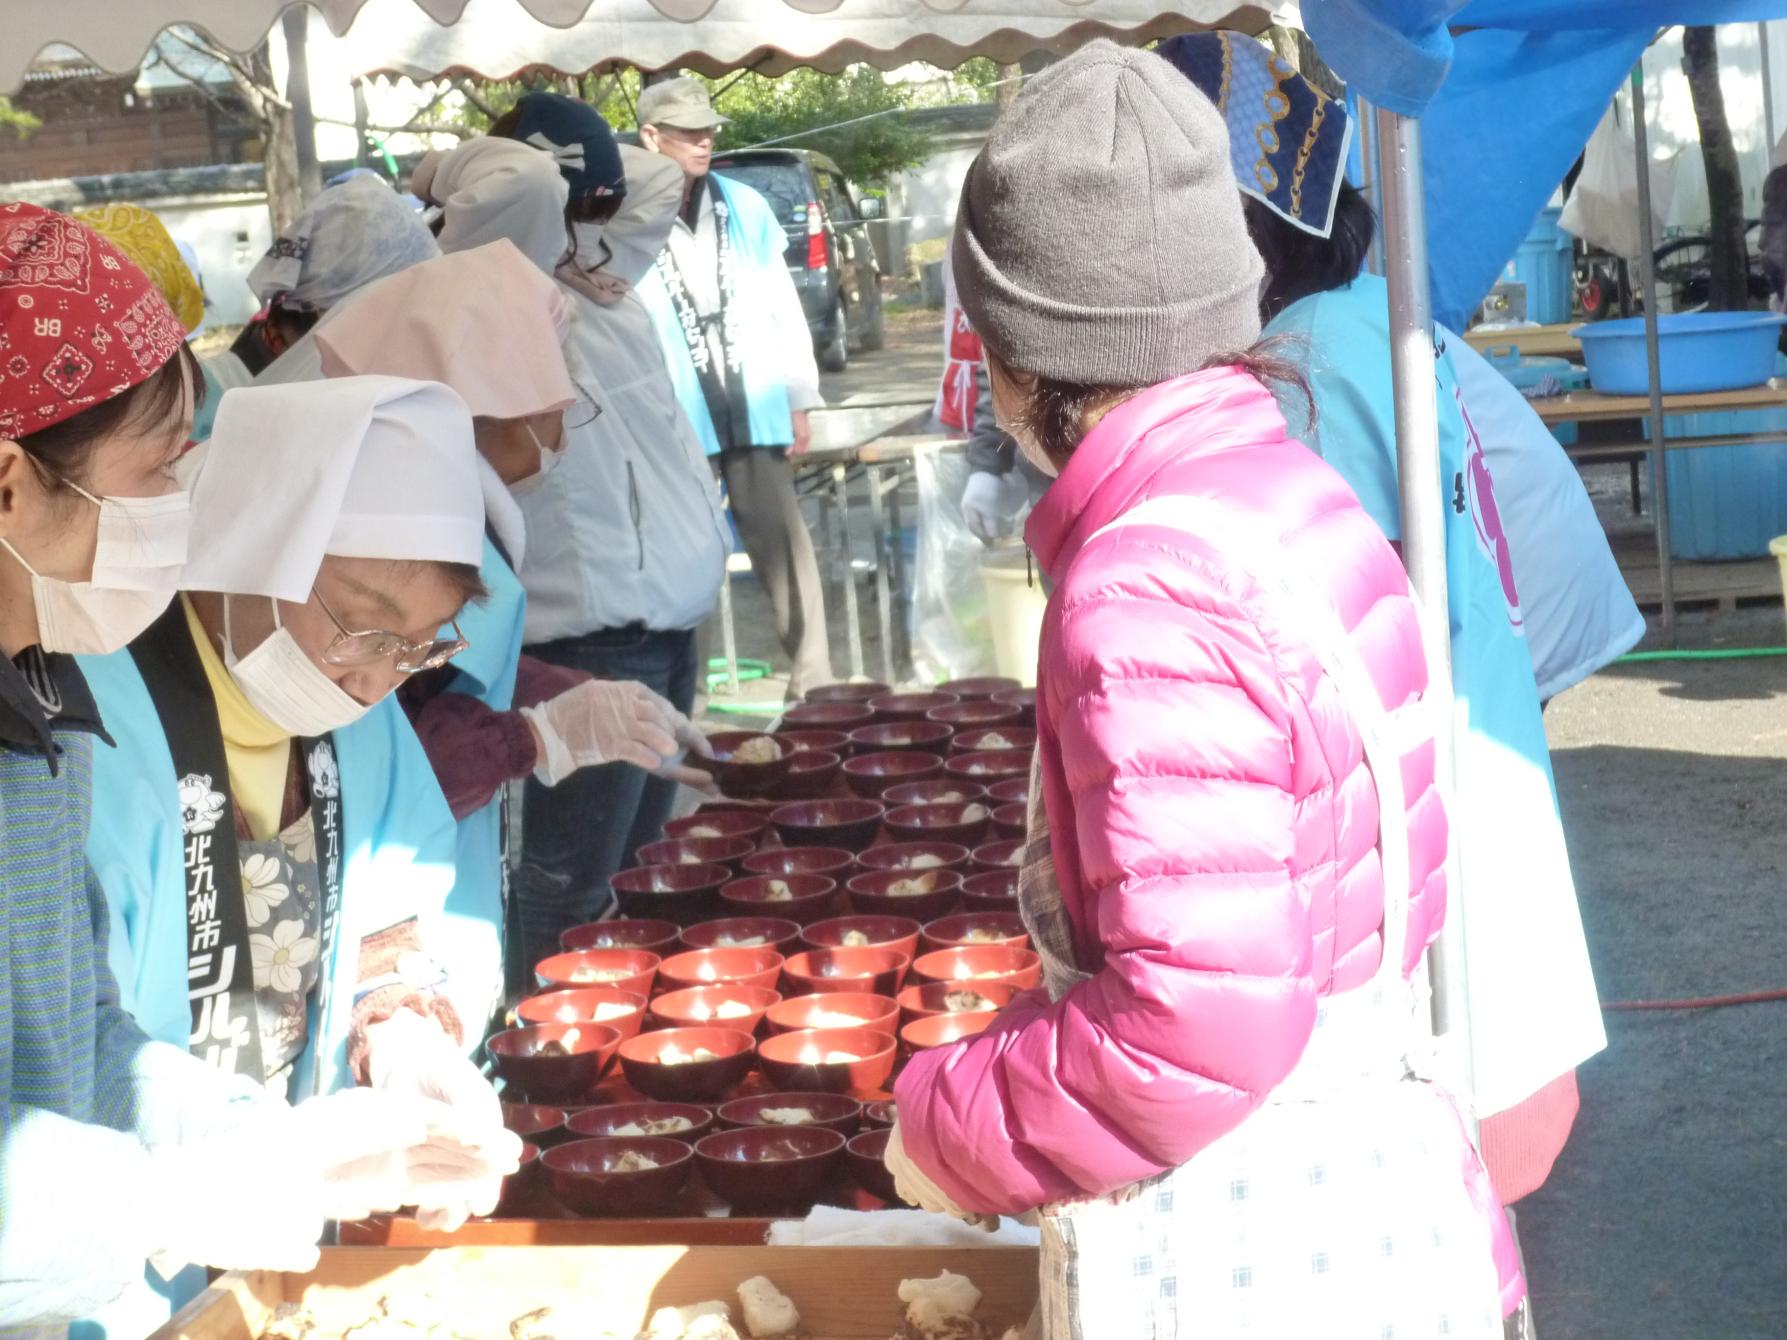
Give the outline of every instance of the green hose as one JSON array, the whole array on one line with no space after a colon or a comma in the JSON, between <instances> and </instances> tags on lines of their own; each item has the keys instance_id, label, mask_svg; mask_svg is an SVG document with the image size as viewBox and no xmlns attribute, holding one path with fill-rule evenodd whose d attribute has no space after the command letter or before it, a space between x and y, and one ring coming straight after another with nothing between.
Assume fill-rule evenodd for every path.
<instances>
[{"instance_id":1,"label":"green hose","mask_svg":"<svg viewBox=\"0 0 1787 1340\"><path fill-rule=\"evenodd\" d=\"M728 702L709 697L706 707L707 712L771 718L782 715L787 705L784 700L752 702Z\"/></svg>"},{"instance_id":2,"label":"green hose","mask_svg":"<svg viewBox=\"0 0 1787 1340\"><path fill-rule=\"evenodd\" d=\"M1768 647L1720 650L1681 650L1637 652L1629 653L1617 659L1614 664L1664 662L1673 661L1710 661L1776 657L1787 656L1787 647Z\"/></svg>"}]
</instances>

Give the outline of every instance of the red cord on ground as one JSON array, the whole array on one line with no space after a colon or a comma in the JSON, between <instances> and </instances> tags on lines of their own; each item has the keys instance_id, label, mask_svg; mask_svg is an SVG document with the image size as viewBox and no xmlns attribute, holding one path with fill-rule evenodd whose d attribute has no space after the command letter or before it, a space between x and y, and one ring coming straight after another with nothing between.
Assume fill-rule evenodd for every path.
<instances>
[{"instance_id":1,"label":"red cord on ground","mask_svg":"<svg viewBox=\"0 0 1787 1340\"><path fill-rule=\"evenodd\" d=\"M1787 988L1747 993L1678 1000L1654 1000L1615 1002L1603 1002L1603 1011L1662 1011L1710 1009L1787 1000Z\"/></svg>"}]
</instances>

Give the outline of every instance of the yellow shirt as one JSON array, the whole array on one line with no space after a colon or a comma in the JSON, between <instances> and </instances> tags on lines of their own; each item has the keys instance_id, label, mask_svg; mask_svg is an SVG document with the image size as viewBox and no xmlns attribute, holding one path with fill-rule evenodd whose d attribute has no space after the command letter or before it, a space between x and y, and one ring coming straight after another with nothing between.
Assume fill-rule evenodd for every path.
<instances>
[{"instance_id":1,"label":"yellow shirt","mask_svg":"<svg viewBox=\"0 0 1787 1340\"><path fill-rule=\"evenodd\" d=\"M269 721L252 706L235 683L186 596L180 597L190 632L196 644L217 711L226 754L230 795L256 841L278 837L292 756L293 736Z\"/></svg>"}]
</instances>

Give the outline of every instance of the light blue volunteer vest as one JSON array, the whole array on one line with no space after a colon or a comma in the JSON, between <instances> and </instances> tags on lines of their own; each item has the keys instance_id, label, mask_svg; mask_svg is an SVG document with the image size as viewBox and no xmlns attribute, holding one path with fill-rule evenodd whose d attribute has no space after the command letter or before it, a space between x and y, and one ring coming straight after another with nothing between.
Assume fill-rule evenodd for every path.
<instances>
[{"instance_id":1,"label":"light blue volunteer vest","mask_svg":"<svg viewBox=\"0 0 1787 1340\"><path fill-rule=\"evenodd\" d=\"M1455 695L1468 710L1470 729L1518 752L1552 791L1551 769L1529 653L1519 624L1518 597L1485 466L1467 428L1450 360L1442 354L1435 359L1442 485L1446 520L1448 595ZM1281 398L1290 430L1336 469L1359 496L1361 504L1393 542L1400 539L1400 504L1395 454L1394 396L1390 368L1387 294L1383 279L1366 273L1346 288L1304 298L1273 319L1265 334L1298 336L1294 359L1306 365L1315 400L1315 428L1305 428L1301 397L1288 391ZM1554 796L1547 803L1556 818Z\"/></svg>"},{"instance_id":2,"label":"light blue volunteer vest","mask_svg":"<svg viewBox=\"0 0 1787 1340\"><path fill-rule=\"evenodd\" d=\"M93 773L94 812L86 854L106 894L110 913L109 961L124 1006L151 1037L184 1050L190 1045L191 1017L187 991L187 922L183 833L173 760L154 703L130 652L78 659L117 747L95 746ZM453 881L457 829L419 741L395 698L386 698L355 724L333 733L343 792L343 897L327 1020L318 1021L313 997L310 1022L311 1044L294 1065L289 1093L307 1096L316 1084L319 1041L324 1092L352 1085L346 1054L358 973L358 947L364 936L412 917L439 918ZM203 1272L188 1270L167 1286L156 1276L71 1332L77 1340L131 1340L154 1329L205 1286Z\"/></svg>"},{"instance_id":3,"label":"light blue volunteer vest","mask_svg":"<svg viewBox=\"0 0 1787 1340\"><path fill-rule=\"evenodd\" d=\"M442 932L429 941L440 957L465 969L468 990L452 992L470 1043L479 1042L502 993L505 853L503 788L489 802L457 823L457 877L445 905ZM471 696L497 712L511 709L522 643L526 598L522 585L490 539L486 538L480 576L489 593L487 600L465 607L458 620L469 647L451 662L455 673L447 691ZM487 980L491 987L481 1013L475 1000Z\"/></svg>"},{"instance_id":4,"label":"light blue volunteer vest","mask_svg":"<svg viewBox=\"0 0 1787 1340\"><path fill-rule=\"evenodd\" d=\"M1449 813L1469 915L1470 1010L1479 1112L1504 1111L1605 1044L1561 824L1531 658L1525 644L1511 562L1481 446L1457 391L1451 361L1440 348L1435 358L1454 688L1457 790ZM1268 326L1267 334L1297 336L1314 394L1315 427L1305 428L1301 396L1286 390L1281 398L1290 428L1340 472L1390 539L1400 537L1387 293L1382 279L1364 274L1347 287L1295 303ZM1542 985L1527 980L1542 962Z\"/></svg>"},{"instance_id":5,"label":"light blue volunteer vest","mask_svg":"<svg viewBox=\"0 0 1787 1340\"><path fill-rule=\"evenodd\" d=\"M769 203L755 190L716 173L712 175L731 211L728 229L742 292L732 295L746 346L744 373L752 441L765 444L792 444L793 430L787 387L779 375L765 376L760 332L754 328L766 305L754 292L762 280L752 281L752 269L760 275L767 266L785 271L788 236ZM635 287L657 329L677 398L696 431L708 456L716 455L720 449L706 401L667 288L654 267Z\"/></svg>"}]
</instances>

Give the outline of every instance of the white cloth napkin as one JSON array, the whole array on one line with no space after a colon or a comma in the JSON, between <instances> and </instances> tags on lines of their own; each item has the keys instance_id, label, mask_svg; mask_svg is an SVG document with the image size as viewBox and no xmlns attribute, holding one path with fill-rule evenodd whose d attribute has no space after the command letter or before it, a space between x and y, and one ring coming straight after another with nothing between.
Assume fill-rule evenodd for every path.
<instances>
[{"instance_id":1,"label":"white cloth napkin","mask_svg":"<svg viewBox=\"0 0 1787 1340\"><path fill-rule=\"evenodd\" d=\"M840 1246L895 1246L973 1248L994 1247L1036 1247L1040 1242L1039 1230L1007 1218L991 1234L950 1217L913 1209L855 1211L818 1205L804 1221L779 1221L770 1227L766 1240L769 1245Z\"/></svg>"}]
</instances>

